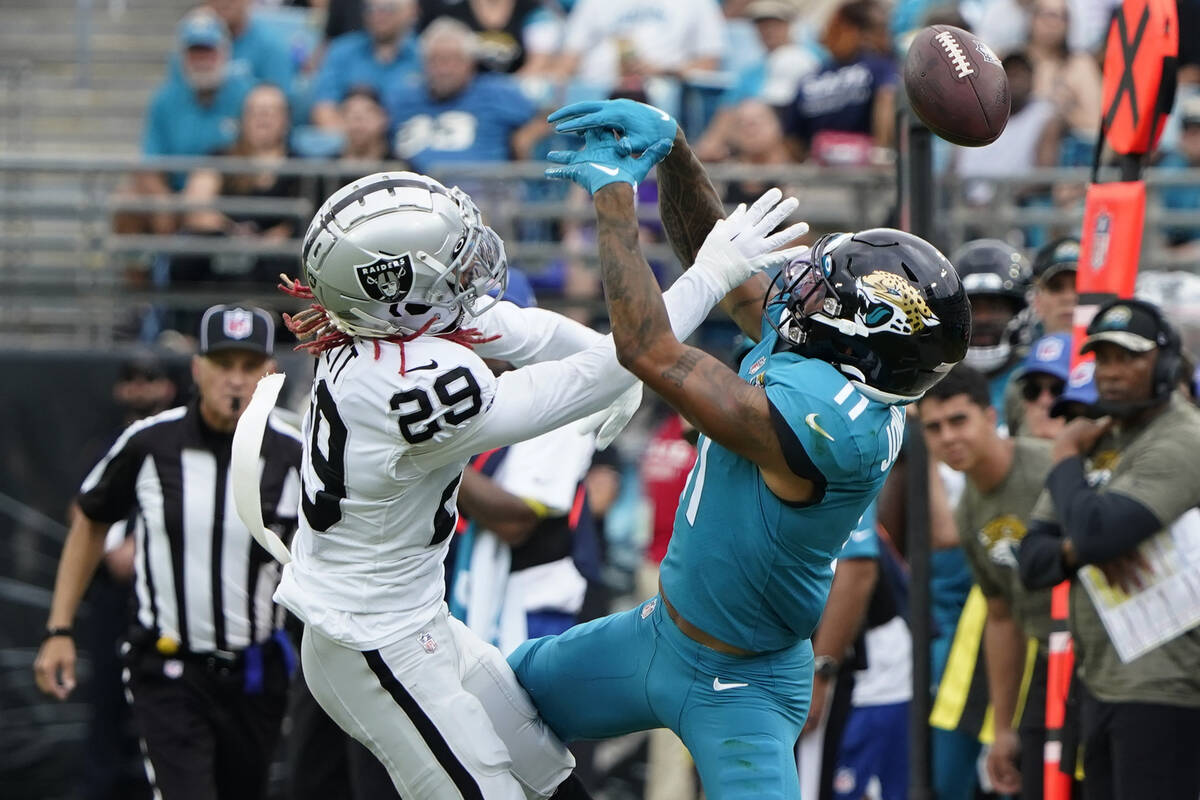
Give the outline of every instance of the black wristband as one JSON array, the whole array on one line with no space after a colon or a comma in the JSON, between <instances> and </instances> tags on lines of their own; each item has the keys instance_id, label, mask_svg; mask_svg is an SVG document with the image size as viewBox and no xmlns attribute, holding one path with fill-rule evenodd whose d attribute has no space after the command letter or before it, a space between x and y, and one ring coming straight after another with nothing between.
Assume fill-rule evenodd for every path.
<instances>
[{"instance_id":1,"label":"black wristband","mask_svg":"<svg viewBox=\"0 0 1200 800\"><path fill-rule=\"evenodd\" d=\"M50 638L62 636L73 639L73 629L70 627L54 627L52 628L48 628L43 638L43 641Z\"/></svg>"}]
</instances>

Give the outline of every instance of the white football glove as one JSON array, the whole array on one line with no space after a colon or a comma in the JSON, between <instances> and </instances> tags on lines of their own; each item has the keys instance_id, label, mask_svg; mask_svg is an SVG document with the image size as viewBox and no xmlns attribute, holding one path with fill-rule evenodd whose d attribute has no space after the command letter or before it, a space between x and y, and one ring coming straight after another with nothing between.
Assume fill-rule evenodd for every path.
<instances>
[{"instance_id":1,"label":"white football glove","mask_svg":"<svg viewBox=\"0 0 1200 800\"><path fill-rule=\"evenodd\" d=\"M621 395L609 406L578 421L576 430L581 434L596 433L596 450L605 450L626 426L641 405L643 388L643 382L639 381Z\"/></svg>"},{"instance_id":2,"label":"white football glove","mask_svg":"<svg viewBox=\"0 0 1200 800\"><path fill-rule=\"evenodd\" d=\"M798 246L780 250L775 249L806 234L809 226L805 222L796 223L777 233L770 233L798 207L799 201L792 197L784 199L780 189L773 188L764 193L748 210L743 203L727 218L716 223L706 238L691 269L699 272L722 297L758 272L783 266L808 252L808 246Z\"/></svg>"}]
</instances>

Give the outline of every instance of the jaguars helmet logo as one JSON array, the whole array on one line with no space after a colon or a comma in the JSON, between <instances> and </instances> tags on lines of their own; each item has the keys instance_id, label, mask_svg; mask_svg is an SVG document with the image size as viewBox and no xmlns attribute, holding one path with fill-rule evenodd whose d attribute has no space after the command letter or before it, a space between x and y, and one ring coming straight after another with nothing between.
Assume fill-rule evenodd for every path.
<instances>
[{"instance_id":1,"label":"jaguars helmet logo","mask_svg":"<svg viewBox=\"0 0 1200 800\"><path fill-rule=\"evenodd\" d=\"M940 320L930 308L923 294L903 278L891 272L874 271L856 280L859 308L856 314L857 320L869 333L888 332L910 335L940 324Z\"/></svg>"},{"instance_id":2,"label":"jaguars helmet logo","mask_svg":"<svg viewBox=\"0 0 1200 800\"><path fill-rule=\"evenodd\" d=\"M1016 549L1026 533L1026 526L1020 518L1010 513L994 518L984 525L977 535L979 542L987 552L990 559L998 565L1013 568L1017 568Z\"/></svg>"}]
</instances>

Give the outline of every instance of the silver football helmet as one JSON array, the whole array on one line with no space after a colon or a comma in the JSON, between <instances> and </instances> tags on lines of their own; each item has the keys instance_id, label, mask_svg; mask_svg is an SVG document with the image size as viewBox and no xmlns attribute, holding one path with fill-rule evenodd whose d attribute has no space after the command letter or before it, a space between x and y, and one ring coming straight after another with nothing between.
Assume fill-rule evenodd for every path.
<instances>
[{"instance_id":1,"label":"silver football helmet","mask_svg":"<svg viewBox=\"0 0 1200 800\"><path fill-rule=\"evenodd\" d=\"M353 336L376 337L410 334L423 329L431 334L455 331L465 315L476 316L489 309L503 293L507 280L507 264L502 239L482 222L479 211L469 196L456 187L448 188L428 176L407 172L389 172L370 175L348 184L329 197L315 215L304 238L302 257L305 280L333 323L344 332Z\"/></svg>"}]
</instances>

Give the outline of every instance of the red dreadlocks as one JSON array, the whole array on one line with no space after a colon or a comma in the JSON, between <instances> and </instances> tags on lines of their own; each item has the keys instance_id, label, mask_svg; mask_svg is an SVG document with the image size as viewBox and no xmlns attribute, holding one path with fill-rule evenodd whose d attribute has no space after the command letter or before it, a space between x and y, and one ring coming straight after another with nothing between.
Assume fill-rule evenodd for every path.
<instances>
[{"instance_id":1,"label":"red dreadlocks","mask_svg":"<svg viewBox=\"0 0 1200 800\"><path fill-rule=\"evenodd\" d=\"M354 337L338 329L324 307L314 301L309 307L295 315L282 314L287 327L301 342L293 349L306 351L315 356L332 349L353 343ZM397 334L371 339L374 346L374 357L378 360L381 354L380 342L385 341L399 345L401 354L401 375L405 374L405 358L404 343L427 333L434 320L431 319L416 331L410 334ZM485 337L477 329L467 328L436 336L468 348L497 339L498 335ZM309 300L315 299L310 287L281 273L278 288L293 297Z\"/></svg>"}]
</instances>

